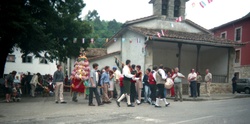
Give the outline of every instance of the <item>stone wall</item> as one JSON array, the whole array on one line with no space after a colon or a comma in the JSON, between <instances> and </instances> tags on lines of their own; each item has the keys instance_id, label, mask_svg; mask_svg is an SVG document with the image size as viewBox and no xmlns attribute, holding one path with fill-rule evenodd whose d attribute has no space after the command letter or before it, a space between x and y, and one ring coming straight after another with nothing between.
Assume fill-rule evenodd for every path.
<instances>
[{"instance_id":1,"label":"stone wall","mask_svg":"<svg viewBox=\"0 0 250 124\"><path fill-rule=\"evenodd\" d=\"M212 93L210 94L218 94L231 93L232 91L232 87L231 83L213 83L209 86L211 86L210 92ZM189 85L185 83L183 83L183 93L184 95L188 95L190 91ZM201 95L204 94L206 94L205 85L205 83L201 83L200 89Z\"/></svg>"},{"instance_id":2,"label":"stone wall","mask_svg":"<svg viewBox=\"0 0 250 124\"><path fill-rule=\"evenodd\" d=\"M239 72L239 77L242 78L250 78L250 66L243 66L239 67L235 67L235 72Z\"/></svg>"}]
</instances>

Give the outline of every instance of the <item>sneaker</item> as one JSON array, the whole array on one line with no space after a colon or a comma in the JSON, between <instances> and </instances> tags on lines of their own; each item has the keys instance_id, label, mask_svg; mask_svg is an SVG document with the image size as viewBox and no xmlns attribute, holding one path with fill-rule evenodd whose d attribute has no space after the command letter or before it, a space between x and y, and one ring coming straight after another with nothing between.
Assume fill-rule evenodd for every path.
<instances>
[{"instance_id":1,"label":"sneaker","mask_svg":"<svg viewBox=\"0 0 250 124\"><path fill-rule=\"evenodd\" d=\"M154 106L157 108L161 108L161 106L157 105Z\"/></svg>"},{"instance_id":2,"label":"sneaker","mask_svg":"<svg viewBox=\"0 0 250 124\"><path fill-rule=\"evenodd\" d=\"M128 107L136 107L132 104L128 105L126 106Z\"/></svg>"},{"instance_id":3,"label":"sneaker","mask_svg":"<svg viewBox=\"0 0 250 124\"><path fill-rule=\"evenodd\" d=\"M101 103L99 104L97 105L100 106L104 105L105 104Z\"/></svg>"},{"instance_id":4,"label":"sneaker","mask_svg":"<svg viewBox=\"0 0 250 124\"><path fill-rule=\"evenodd\" d=\"M169 103L165 105L167 107L171 104Z\"/></svg>"},{"instance_id":5,"label":"sneaker","mask_svg":"<svg viewBox=\"0 0 250 124\"><path fill-rule=\"evenodd\" d=\"M68 102L62 101L61 104L66 104Z\"/></svg>"},{"instance_id":6,"label":"sneaker","mask_svg":"<svg viewBox=\"0 0 250 124\"><path fill-rule=\"evenodd\" d=\"M96 105L92 103L90 104L88 105L90 106L94 106Z\"/></svg>"},{"instance_id":7,"label":"sneaker","mask_svg":"<svg viewBox=\"0 0 250 124\"><path fill-rule=\"evenodd\" d=\"M58 104L60 102L56 101L54 102Z\"/></svg>"},{"instance_id":8,"label":"sneaker","mask_svg":"<svg viewBox=\"0 0 250 124\"><path fill-rule=\"evenodd\" d=\"M136 100L137 105L140 105L142 103L138 100Z\"/></svg>"},{"instance_id":9,"label":"sneaker","mask_svg":"<svg viewBox=\"0 0 250 124\"><path fill-rule=\"evenodd\" d=\"M116 99L117 106L120 107L120 101L119 103Z\"/></svg>"}]
</instances>

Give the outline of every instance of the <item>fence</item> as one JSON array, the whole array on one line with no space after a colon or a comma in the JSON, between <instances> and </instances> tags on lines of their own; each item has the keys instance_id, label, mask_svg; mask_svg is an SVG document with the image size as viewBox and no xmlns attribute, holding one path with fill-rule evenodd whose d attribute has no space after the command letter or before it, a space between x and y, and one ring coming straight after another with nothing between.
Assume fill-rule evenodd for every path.
<instances>
[{"instance_id":1,"label":"fence","mask_svg":"<svg viewBox=\"0 0 250 124\"><path fill-rule=\"evenodd\" d=\"M225 75L212 75L212 83L227 83L227 76ZM205 75L202 75L203 79L205 78Z\"/></svg>"}]
</instances>

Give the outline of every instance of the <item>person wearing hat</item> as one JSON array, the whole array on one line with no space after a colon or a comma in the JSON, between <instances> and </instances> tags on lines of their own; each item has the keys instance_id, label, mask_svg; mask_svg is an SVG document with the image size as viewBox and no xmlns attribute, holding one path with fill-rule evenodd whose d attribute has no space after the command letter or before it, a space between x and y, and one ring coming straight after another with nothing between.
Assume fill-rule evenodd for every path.
<instances>
[{"instance_id":1,"label":"person wearing hat","mask_svg":"<svg viewBox=\"0 0 250 124\"><path fill-rule=\"evenodd\" d=\"M121 94L120 85L120 80L121 72L117 69L118 68L114 66L112 69L113 69L114 73L114 83L115 89L117 93L116 99L117 98L118 99L119 98Z\"/></svg>"}]
</instances>

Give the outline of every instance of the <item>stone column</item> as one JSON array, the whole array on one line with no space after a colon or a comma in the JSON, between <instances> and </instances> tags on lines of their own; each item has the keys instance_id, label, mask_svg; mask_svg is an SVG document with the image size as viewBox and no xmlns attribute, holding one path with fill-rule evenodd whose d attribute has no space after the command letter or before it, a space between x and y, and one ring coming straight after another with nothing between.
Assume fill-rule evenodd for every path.
<instances>
[{"instance_id":1,"label":"stone column","mask_svg":"<svg viewBox=\"0 0 250 124\"><path fill-rule=\"evenodd\" d=\"M181 61L181 53L182 43L178 43L178 67L180 71Z\"/></svg>"},{"instance_id":2,"label":"stone column","mask_svg":"<svg viewBox=\"0 0 250 124\"><path fill-rule=\"evenodd\" d=\"M233 78L234 72L234 65L235 53L235 49L233 48L228 48L228 67L227 71L228 69L227 76L227 82L230 83L231 83L231 79Z\"/></svg>"},{"instance_id":3,"label":"stone column","mask_svg":"<svg viewBox=\"0 0 250 124\"><path fill-rule=\"evenodd\" d=\"M196 64L196 71L199 71L199 61L200 51L201 45L197 45L197 51Z\"/></svg>"},{"instance_id":4,"label":"stone column","mask_svg":"<svg viewBox=\"0 0 250 124\"><path fill-rule=\"evenodd\" d=\"M153 42L149 41L151 42L147 42L147 47L145 49L146 55L144 56L145 58L145 63L144 67L147 68L151 68L152 70L153 66Z\"/></svg>"}]
</instances>

